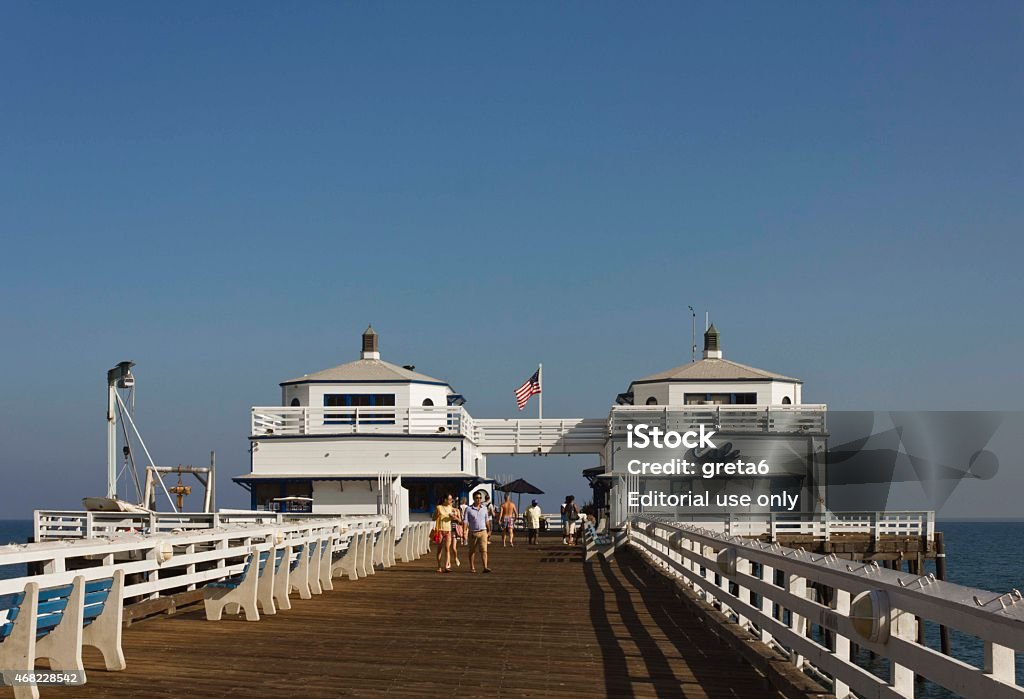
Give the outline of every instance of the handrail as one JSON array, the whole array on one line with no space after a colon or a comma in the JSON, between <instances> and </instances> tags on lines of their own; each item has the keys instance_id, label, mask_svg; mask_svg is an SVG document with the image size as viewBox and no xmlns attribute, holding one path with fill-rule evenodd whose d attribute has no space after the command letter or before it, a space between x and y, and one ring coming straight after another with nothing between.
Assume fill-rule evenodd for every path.
<instances>
[{"instance_id":1,"label":"handrail","mask_svg":"<svg viewBox=\"0 0 1024 699\"><path fill-rule=\"evenodd\" d=\"M406 407L384 406L334 407L305 406L256 406L251 408L251 437L259 437L369 433L418 434L422 435L453 434L476 440L476 426L468 413L462 406L414 406Z\"/></svg>"},{"instance_id":2,"label":"handrail","mask_svg":"<svg viewBox=\"0 0 1024 699\"><path fill-rule=\"evenodd\" d=\"M44 510L35 510L34 515L34 541L39 542L64 539L107 537L118 534L147 534L170 533L185 530L213 528L231 524L279 524L311 518L311 513L282 513L263 511L220 513L145 513Z\"/></svg>"},{"instance_id":3,"label":"handrail","mask_svg":"<svg viewBox=\"0 0 1024 699\"><path fill-rule=\"evenodd\" d=\"M654 427L681 432L696 428L700 425L711 425L717 430L727 433L762 433L824 435L827 431L827 406L821 404L776 405L726 405L616 406L611 410L608 420L608 430L613 437L625 435L628 425L641 421Z\"/></svg>"},{"instance_id":4,"label":"handrail","mask_svg":"<svg viewBox=\"0 0 1024 699\"><path fill-rule=\"evenodd\" d=\"M291 519L272 524L250 523L224 524L215 528L185 530L173 533L163 532L146 535L119 532L107 538L87 538L16 545L0 548L0 566L26 564L42 573L0 581L0 595L22 591L27 582L36 581L42 586L64 584L83 571L91 578L109 576L118 568L133 578L125 587L125 598L142 597L152 599L170 591L189 589L240 572L253 543L272 541L278 544L331 535L335 551L345 551L350 536L357 531L382 531L389 522L388 518L376 515L364 516L307 516L303 519Z\"/></svg>"},{"instance_id":5,"label":"handrail","mask_svg":"<svg viewBox=\"0 0 1024 699\"><path fill-rule=\"evenodd\" d=\"M702 513L662 515L651 516L654 520L695 524L726 535L737 535L751 537L767 536L770 541L776 541L780 535L807 536L818 541L831 541L835 535L867 534L876 542L880 536L920 537L929 543L934 542L935 526L935 511L873 511L845 512L827 511L819 513L780 512L764 513Z\"/></svg>"},{"instance_id":6,"label":"handrail","mask_svg":"<svg viewBox=\"0 0 1024 699\"><path fill-rule=\"evenodd\" d=\"M669 574L697 592L763 642L783 651L797 667L814 670L816 676L829 678L835 696L908 697L913 697L915 673L962 696L994 698L1024 696L1024 690L1016 684L1014 651L1024 650L1024 603L1016 591L1003 595L918 576L825 555L816 557L803 551L727 536L690 525L670 524L639 515L628 525L628 542L645 553ZM916 642L918 620L931 621L980 638L985 646L986 667L978 668ZM881 679L850 660L850 642L892 662L891 680ZM809 634L812 623L828 630L835 640L830 646ZM833 591L831 604L823 604L810 595L814 585ZM775 585L775 570L782 571L784 586ZM867 636L860 633L865 624L873 627Z\"/></svg>"}]
</instances>

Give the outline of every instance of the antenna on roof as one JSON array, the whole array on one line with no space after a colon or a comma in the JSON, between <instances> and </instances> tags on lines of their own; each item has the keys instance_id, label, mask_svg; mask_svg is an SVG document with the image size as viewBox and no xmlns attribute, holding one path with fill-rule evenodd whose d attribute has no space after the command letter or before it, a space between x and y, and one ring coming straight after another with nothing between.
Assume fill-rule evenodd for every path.
<instances>
[{"instance_id":1,"label":"antenna on roof","mask_svg":"<svg viewBox=\"0 0 1024 699\"><path fill-rule=\"evenodd\" d=\"M687 306L691 312L691 362L695 361L696 344L695 341L695 320L696 316L695 311L692 305Z\"/></svg>"},{"instance_id":2,"label":"antenna on roof","mask_svg":"<svg viewBox=\"0 0 1024 699\"><path fill-rule=\"evenodd\" d=\"M706 333L710 326L709 321L709 314L707 310L705 313L705 331Z\"/></svg>"}]
</instances>

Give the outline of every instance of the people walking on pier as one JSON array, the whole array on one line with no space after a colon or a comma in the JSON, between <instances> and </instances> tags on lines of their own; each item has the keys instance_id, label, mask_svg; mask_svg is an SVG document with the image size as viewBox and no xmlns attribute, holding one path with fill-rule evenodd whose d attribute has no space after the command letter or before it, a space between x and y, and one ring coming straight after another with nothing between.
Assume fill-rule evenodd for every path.
<instances>
[{"instance_id":1,"label":"people walking on pier","mask_svg":"<svg viewBox=\"0 0 1024 699\"><path fill-rule=\"evenodd\" d=\"M486 508L488 513L488 517L493 520L498 518L497 510L491 500L490 495L487 491L483 491L483 504Z\"/></svg>"},{"instance_id":2,"label":"people walking on pier","mask_svg":"<svg viewBox=\"0 0 1024 699\"><path fill-rule=\"evenodd\" d=\"M529 544L537 544L541 518L541 509L536 499L533 499L531 505L524 513L524 523L527 530Z\"/></svg>"},{"instance_id":3,"label":"people walking on pier","mask_svg":"<svg viewBox=\"0 0 1024 699\"><path fill-rule=\"evenodd\" d=\"M456 500L453 494L449 494L448 499L452 501L454 510L458 517L452 517L451 528L451 550L455 563L456 567L460 567L461 563L458 553L458 544L463 537L462 508L455 504Z\"/></svg>"},{"instance_id":4,"label":"people walking on pier","mask_svg":"<svg viewBox=\"0 0 1024 699\"><path fill-rule=\"evenodd\" d=\"M465 545L468 544L468 532L465 523L465 514L468 507L468 503L467 498L463 496L464 497L459 498L459 512L462 519L462 522L459 527L461 543Z\"/></svg>"},{"instance_id":5,"label":"people walking on pier","mask_svg":"<svg viewBox=\"0 0 1024 699\"><path fill-rule=\"evenodd\" d=\"M505 499L500 508L500 521L502 529L502 542L503 548L506 544L514 548L514 530L515 520L518 515L518 511L515 505L511 500L510 493L506 492Z\"/></svg>"},{"instance_id":6,"label":"people walking on pier","mask_svg":"<svg viewBox=\"0 0 1024 699\"><path fill-rule=\"evenodd\" d=\"M435 522L434 528L437 535L437 573L450 572L451 566L453 536L452 527L453 521L462 521L458 511L453 504L454 498L450 493L436 507L434 516ZM442 567L442 557L446 558Z\"/></svg>"},{"instance_id":7,"label":"people walking on pier","mask_svg":"<svg viewBox=\"0 0 1024 699\"><path fill-rule=\"evenodd\" d=\"M478 491L473 494L473 504L466 509L465 524L468 531L469 541L469 568L472 573L476 573L476 553L480 553L484 573L490 573L487 550L492 522L490 508L484 505L484 492Z\"/></svg>"},{"instance_id":8,"label":"people walking on pier","mask_svg":"<svg viewBox=\"0 0 1024 699\"><path fill-rule=\"evenodd\" d=\"M562 507L563 533L563 543L570 545L574 545L575 541L577 520L579 519L579 508L575 503L575 499L573 495L568 495Z\"/></svg>"}]
</instances>

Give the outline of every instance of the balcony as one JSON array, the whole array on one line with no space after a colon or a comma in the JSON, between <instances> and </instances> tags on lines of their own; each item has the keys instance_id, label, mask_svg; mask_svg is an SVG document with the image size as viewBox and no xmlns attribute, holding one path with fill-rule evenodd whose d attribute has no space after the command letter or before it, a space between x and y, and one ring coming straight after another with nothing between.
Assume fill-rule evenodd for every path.
<instances>
[{"instance_id":1,"label":"balcony","mask_svg":"<svg viewBox=\"0 0 1024 699\"><path fill-rule=\"evenodd\" d=\"M444 435L463 436L477 442L477 429L471 416L461 406L439 407L394 407L390 406L350 407L253 407L251 413L251 437L369 434Z\"/></svg>"},{"instance_id":2,"label":"balcony","mask_svg":"<svg viewBox=\"0 0 1024 699\"><path fill-rule=\"evenodd\" d=\"M613 437L624 437L629 424L644 424L681 433L698 428L701 423L725 434L748 433L823 435L827 433L826 406L821 404L802 404L798 405L701 405L669 406L615 406L609 417L609 428Z\"/></svg>"}]
</instances>

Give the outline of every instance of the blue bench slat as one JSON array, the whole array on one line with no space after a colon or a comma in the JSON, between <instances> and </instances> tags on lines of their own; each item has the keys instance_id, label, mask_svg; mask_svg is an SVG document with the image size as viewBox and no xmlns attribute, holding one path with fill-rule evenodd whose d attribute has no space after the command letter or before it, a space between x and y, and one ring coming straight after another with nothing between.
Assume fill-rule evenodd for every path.
<instances>
[{"instance_id":1,"label":"blue bench slat","mask_svg":"<svg viewBox=\"0 0 1024 699\"><path fill-rule=\"evenodd\" d=\"M85 591L87 594L111 589L113 585L113 578L107 578L105 579L95 580L86 582L85 587Z\"/></svg>"},{"instance_id":2,"label":"blue bench slat","mask_svg":"<svg viewBox=\"0 0 1024 699\"><path fill-rule=\"evenodd\" d=\"M6 638L12 632L13 628L13 623L5 623L0 625L0 641Z\"/></svg>"},{"instance_id":3,"label":"blue bench slat","mask_svg":"<svg viewBox=\"0 0 1024 699\"><path fill-rule=\"evenodd\" d=\"M37 632L45 633L59 625L63 617L63 613L53 613L49 614L41 615L37 618L37 625L36 623Z\"/></svg>"},{"instance_id":4,"label":"blue bench slat","mask_svg":"<svg viewBox=\"0 0 1024 699\"><path fill-rule=\"evenodd\" d=\"M66 609L68 602L68 598L67 597L44 602L40 602L37 607L39 615L57 614L62 613Z\"/></svg>"},{"instance_id":5,"label":"blue bench slat","mask_svg":"<svg viewBox=\"0 0 1024 699\"><path fill-rule=\"evenodd\" d=\"M72 585L67 585L50 588L42 589L39 592L39 601L44 602L49 600L63 597L64 598L68 597L72 590Z\"/></svg>"},{"instance_id":6,"label":"blue bench slat","mask_svg":"<svg viewBox=\"0 0 1024 699\"><path fill-rule=\"evenodd\" d=\"M11 609L19 607L22 603L24 598L24 592L18 593L11 593L3 595L0 595L0 610Z\"/></svg>"}]
</instances>

